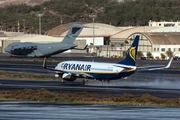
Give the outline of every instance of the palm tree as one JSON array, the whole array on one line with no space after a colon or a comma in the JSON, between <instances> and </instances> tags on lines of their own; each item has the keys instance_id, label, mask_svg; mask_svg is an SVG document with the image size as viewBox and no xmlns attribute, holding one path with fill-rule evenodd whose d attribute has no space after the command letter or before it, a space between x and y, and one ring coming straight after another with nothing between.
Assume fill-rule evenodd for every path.
<instances>
[{"instance_id":1,"label":"palm tree","mask_svg":"<svg viewBox=\"0 0 180 120\"><path fill-rule=\"evenodd\" d=\"M124 44L125 46L125 51L126 49L126 45L130 43L126 40L125 40Z\"/></svg>"},{"instance_id":2,"label":"palm tree","mask_svg":"<svg viewBox=\"0 0 180 120\"><path fill-rule=\"evenodd\" d=\"M173 55L173 52L169 50L167 52L166 50L166 54L170 59Z\"/></svg>"},{"instance_id":3,"label":"palm tree","mask_svg":"<svg viewBox=\"0 0 180 120\"><path fill-rule=\"evenodd\" d=\"M92 54L93 52L93 47L94 47L93 43L90 43L89 50L89 54Z\"/></svg>"},{"instance_id":4,"label":"palm tree","mask_svg":"<svg viewBox=\"0 0 180 120\"><path fill-rule=\"evenodd\" d=\"M115 45L113 44L111 44L111 49L112 51Z\"/></svg>"},{"instance_id":5,"label":"palm tree","mask_svg":"<svg viewBox=\"0 0 180 120\"><path fill-rule=\"evenodd\" d=\"M131 37L130 40L130 45L132 43L133 39Z\"/></svg>"},{"instance_id":6,"label":"palm tree","mask_svg":"<svg viewBox=\"0 0 180 120\"><path fill-rule=\"evenodd\" d=\"M161 59L163 59L163 61L166 57L162 52L161 54Z\"/></svg>"},{"instance_id":7,"label":"palm tree","mask_svg":"<svg viewBox=\"0 0 180 120\"><path fill-rule=\"evenodd\" d=\"M147 52L147 58L150 59L148 58L152 57L152 53L151 52Z\"/></svg>"},{"instance_id":8,"label":"palm tree","mask_svg":"<svg viewBox=\"0 0 180 120\"><path fill-rule=\"evenodd\" d=\"M124 43L121 43L120 55L121 57L121 53L122 51L122 55L123 57L122 47L124 47Z\"/></svg>"},{"instance_id":9,"label":"palm tree","mask_svg":"<svg viewBox=\"0 0 180 120\"><path fill-rule=\"evenodd\" d=\"M107 57L109 57L108 54L109 51L108 48L111 41L109 38L106 42L107 48Z\"/></svg>"},{"instance_id":10,"label":"palm tree","mask_svg":"<svg viewBox=\"0 0 180 120\"><path fill-rule=\"evenodd\" d=\"M143 55L144 54L140 51L138 51L137 54L138 58L141 58Z\"/></svg>"},{"instance_id":11,"label":"palm tree","mask_svg":"<svg viewBox=\"0 0 180 120\"><path fill-rule=\"evenodd\" d=\"M96 52L99 53L99 57L100 55L100 47L98 46L96 46Z\"/></svg>"}]
</instances>

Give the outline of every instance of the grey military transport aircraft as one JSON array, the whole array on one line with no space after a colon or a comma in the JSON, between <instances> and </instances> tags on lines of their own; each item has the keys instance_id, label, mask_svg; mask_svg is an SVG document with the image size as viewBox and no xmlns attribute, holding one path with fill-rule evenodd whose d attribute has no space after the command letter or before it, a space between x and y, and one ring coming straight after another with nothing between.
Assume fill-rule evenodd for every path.
<instances>
[{"instance_id":1,"label":"grey military transport aircraft","mask_svg":"<svg viewBox=\"0 0 180 120\"><path fill-rule=\"evenodd\" d=\"M76 48L77 46L78 45L74 44L73 43L78 36L81 32L83 28L89 28L80 24L73 24L70 28L68 32L62 41L63 42L56 42L46 43L42 43L24 42L16 42L9 44L6 48L5 46L4 51L11 54L12 55L17 55L31 57L49 57L56 54L61 53L70 49L85 50L87 48L87 44L84 49Z\"/></svg>"}]
</instances>

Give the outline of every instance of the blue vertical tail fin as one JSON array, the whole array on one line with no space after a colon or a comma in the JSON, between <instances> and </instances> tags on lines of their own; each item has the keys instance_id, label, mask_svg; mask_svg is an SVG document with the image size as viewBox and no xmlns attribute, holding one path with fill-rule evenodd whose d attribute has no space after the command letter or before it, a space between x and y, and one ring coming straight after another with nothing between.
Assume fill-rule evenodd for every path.
<instances>
[{"instance_id":1,"label":"blue vertical tail fin","mask_svg":"<svg viewBox=\"0 0 180 120\"><path fill-rule=\"evenodd\" d=\"M135 66L136 64L136 59L138 47L139 41L139 35L135 35L137 36L135 37L133 42L130 48L128 49L127 54L124 60L123 60L117 63L120 64L128 65Z\"/></svg>"},{"instance_id":2,"label":"blue vertical tail fin","mask_svg":"<svg viewBox=\"0 0 180 120\"><path fill-rule=\"evenodd\" d=\"M83 25L79 24L73 24L70 28L66 35L62 41L62 42L67 43L73 43L78 36L81 32L84 27Z\"/></svg>"}]
</instances>

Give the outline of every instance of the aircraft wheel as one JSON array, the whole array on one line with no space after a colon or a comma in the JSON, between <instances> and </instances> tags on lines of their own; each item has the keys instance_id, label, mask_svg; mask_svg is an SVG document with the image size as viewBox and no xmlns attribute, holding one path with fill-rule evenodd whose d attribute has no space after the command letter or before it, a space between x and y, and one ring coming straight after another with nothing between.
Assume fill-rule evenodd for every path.
<instances>
[{"instance_id":1,"label":"aircraft wheel","mask_svg":"<svg viewBox=\"0 0 180 120\"><path fill-rule=\"evenodd\" d=\"M110 83L110 80L102 80L103 83Z\"/></svg>"},{"instance_id":2,"label":"aircraft wheel","mask_svg":"<svg viewBox=\"0 0 180 120\"><path fill-rule=\"evenodd\" d=\"M124 81L125 80L129 79L127 77L123 77Z\"/></svg>"},{"instance_id":3,"label":"aircraft wheel","mask_svg":"<svg viewBox=\"0 0 180 120\"><path fill-rule=\"evenodd\" d=\"M83 85L87 85L89 81L85 79L84 81L83 79Z\"/></svg>"},{"instance_id":4,"label":"aircraft wheel","mask_svg":"<svg viewBox=\"0 0 180 120\"><path fill-rule=\"evenodd\" d=\"M106 80L107 83L110 83L110 80Z\"/></svg>"}]
</instances>

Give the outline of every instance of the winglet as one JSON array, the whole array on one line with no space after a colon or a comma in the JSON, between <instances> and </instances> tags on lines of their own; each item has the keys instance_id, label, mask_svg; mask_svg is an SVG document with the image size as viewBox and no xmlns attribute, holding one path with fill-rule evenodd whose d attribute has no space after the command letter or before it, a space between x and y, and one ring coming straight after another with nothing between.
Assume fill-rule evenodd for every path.
<instances>
[{"instance_id":1,"label":"winglet","mask_svg":"<svg viewBox=\"0 0 180 120\"><path fill-rule=\"evenodd\" d=\"M172 57L169 62L165 67L154 68L148 69L149 71L156 70L166 69L170 67L171 63L172 63L173 57Z\"/></svg>"},{"instance_id":2,"label":"winglet","mask_svg":"<svg viewBox=\"0 0 180 120\"><path fill-rule=\"evenodd\" d=\"M169 68L172 62L173 58L172 56L169 62L165 68Z\"/></svg>"}]
</instances>

